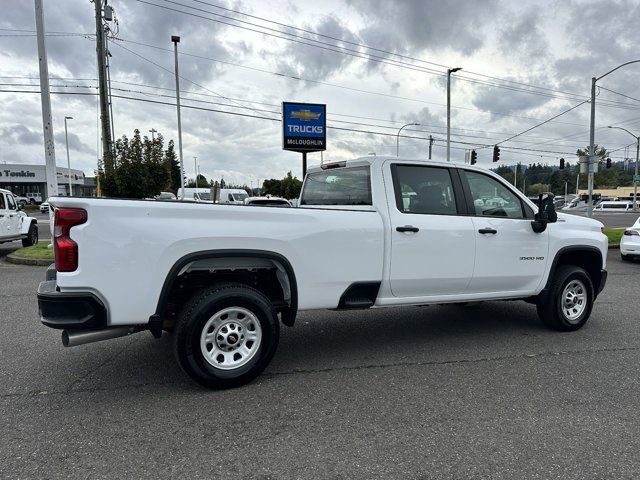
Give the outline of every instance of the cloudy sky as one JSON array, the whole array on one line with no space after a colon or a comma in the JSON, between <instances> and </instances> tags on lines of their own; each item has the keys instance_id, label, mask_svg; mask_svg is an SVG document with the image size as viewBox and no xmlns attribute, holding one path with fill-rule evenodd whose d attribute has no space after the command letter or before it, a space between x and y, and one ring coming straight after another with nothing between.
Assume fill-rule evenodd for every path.
<instances>
[{"instance_id":1,"label":"cloudy sky","mask_svg":"<svg viewBox=\"0 0 640 480\"><path fill-rule=\"evenodd\" d=\"M303 101L328 104L327 161L366 155L395 155L396 131L405 123L421 123L404 129L400 144L400 156L426 158L429 134L434 137L433 158L444 159L446 131L446 68L463 67L452 79L452 159L463 162L465 149L477 148L480 163L490 166L492 145L526 130L588 99L591 79L624 62L639 59L640 30L635 19L640 18L640 3L628 1L580 1L342 0L308 1L140 0L109 0L117 17L110 46L115 136L156 128L167 139L177 139L171 35L180 35L183 138L186 173L193 177L193 156L197 156L202 174L248 185L263 178L281 177L289 170L300 177L300 154L281 151L280 102ZM44 0L51 91L54 128L58 165L66 165L63 116L73 116L69 124L72 166L92 174L98 155L94 5L88 0ZM38 69L33 0L3 0L0 36L0 163L44 164L40 99L38 91ZM640 64L630 65L599 81L595 140L622 158L633 139L626 133L605 128L614 124L640 133ZM588 144L589 104L583 105L549 123L504 143L501 158L506 163L556 162ZM320 163L320 153L309 154L310 164Z\"/></svg>"}]
</instances>

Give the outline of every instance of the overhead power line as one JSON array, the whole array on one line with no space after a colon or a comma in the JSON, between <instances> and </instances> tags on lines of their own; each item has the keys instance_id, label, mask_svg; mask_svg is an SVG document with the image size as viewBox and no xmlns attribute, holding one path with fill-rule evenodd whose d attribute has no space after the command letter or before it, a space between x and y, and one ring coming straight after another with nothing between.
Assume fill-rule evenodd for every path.
<instances>
[{"instance_id":1,"label":"overhead power line","mask_svg":"<svg viewBox=\"0 0 640 480\"><path fill-rule=\"evenodd\" d=\"M439 76L446 76L444 72L427 68L374 55L332 44L328 47L326 42L322 42L304 37L300 37L293 34L229 17L171 0L160 0L168 3L230 20L228 21L208 17L200 14L178 9L144 0L135 0L140 3L222 24L301 44L375 62ZM460 77L460 78L470 82L538 95L550 98L558 98L574 101L578 99L585 99L584 95L566 95L562 96L503 85L497 85L490 82ZM265 30L259 30L244 25L251 25ZM274 30L279 33L269 33Z\"/></svg>"}]
</instances>

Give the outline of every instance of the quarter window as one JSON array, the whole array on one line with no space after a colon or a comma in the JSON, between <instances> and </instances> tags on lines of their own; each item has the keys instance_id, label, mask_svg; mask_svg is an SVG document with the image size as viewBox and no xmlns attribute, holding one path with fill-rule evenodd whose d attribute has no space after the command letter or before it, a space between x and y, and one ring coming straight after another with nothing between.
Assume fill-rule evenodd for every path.
<instances>
[{"instance_id":1,"label":"quarter window","mask_svg":"<svg viewBox=\"0 0 640 480\"><path fill-rule=\"evenodd\" d=\"M406 165L395 165L394 170L394 184L397 208L403 213L422 214L457 215L457 209L452 180L449 169L445 168L429 167Z\"/></svg>"},{"instance_id":2,"label":"quarter window","mask_svg":"<svg viewBox=\"0 0 640 480\"><path fill-rule=\"evenodd\" d=\"M477 172L467 171L465 173L468 182L475 211L476 216L504 217L518 219L524 219L522 203L519 197L500 182L495 179L483 174Z\"/></svg>"}]
</instances>

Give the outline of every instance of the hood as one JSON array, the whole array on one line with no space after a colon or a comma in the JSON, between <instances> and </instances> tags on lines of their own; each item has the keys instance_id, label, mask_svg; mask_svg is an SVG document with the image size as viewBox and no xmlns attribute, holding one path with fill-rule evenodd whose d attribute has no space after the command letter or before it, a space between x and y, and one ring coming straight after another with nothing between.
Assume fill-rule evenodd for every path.
<instances>
[{"instance_id":1,"label":"hood","mask_svg":"<svg viewBox=\"0 0 640 480\"><path fill-rule=\"evenodd\" d=\"M595 219L581 216L558 212L557 214L558 218L557 223L563 224L569 224L583 227L595 230L599 230L604 227L603 223Z\"/></svg>"}]
</instances>

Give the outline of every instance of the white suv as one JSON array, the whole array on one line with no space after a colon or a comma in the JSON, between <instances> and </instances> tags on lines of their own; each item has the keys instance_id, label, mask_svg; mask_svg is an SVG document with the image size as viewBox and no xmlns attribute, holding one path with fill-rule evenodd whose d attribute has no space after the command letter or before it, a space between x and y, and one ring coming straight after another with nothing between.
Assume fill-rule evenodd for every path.
<instances>
[{"instance_id":1,"label":"white suv","mask_svg":"<svg viewBox=\"0 0 640 480\"><path fill-rule=\"evenodd\" d=\"M0 243L3 243L16 240L22 240L23 246L30 246L38 243L38 231L36 219L28 216L20 210L20 207L13 194L7 190L0 189Z\"/></svg>"}]
</instances>

